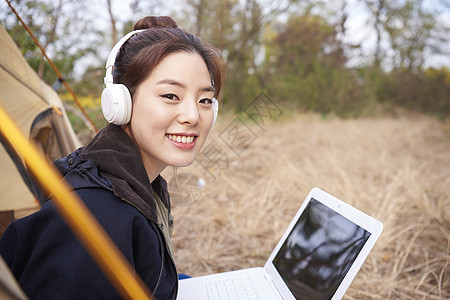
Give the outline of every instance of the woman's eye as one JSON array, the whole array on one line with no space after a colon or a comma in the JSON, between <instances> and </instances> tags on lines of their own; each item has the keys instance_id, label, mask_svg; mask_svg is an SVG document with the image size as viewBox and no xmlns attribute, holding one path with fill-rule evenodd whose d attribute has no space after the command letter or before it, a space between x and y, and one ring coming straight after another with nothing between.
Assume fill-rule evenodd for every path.
<instances>
[{"instance_id":1,"label":"woman's eye","mask_svg":"<svg viewBox=\"0 0 450 300\"><path fill-rule=\"evenodd\" d=\"M207 104L212 104L213 100L208 98L203 98L205 99L201 99L200 102L200 103Z\"/></svg>"},{"instance_id":2,"label":"woman's eye","mask_svg":"<svg viewBox=\"0 0 450 300\"><path fill-rule=\"evenodd\" d=\"M179 98L174 94L163 94L162 97L172 100L179 100Z\"/></svg>"}]
</instances>

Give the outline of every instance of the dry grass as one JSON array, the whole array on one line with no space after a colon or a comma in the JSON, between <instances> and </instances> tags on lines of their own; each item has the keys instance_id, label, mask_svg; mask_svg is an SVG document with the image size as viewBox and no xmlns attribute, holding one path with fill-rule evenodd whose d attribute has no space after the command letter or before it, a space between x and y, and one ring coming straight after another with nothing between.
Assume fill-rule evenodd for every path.
<instances>
[{"instance_id":1,"label":"dry grass","mask_svg":"<svg viewBox=\"0 0 450 300\"><path fill-rule=\"evenodd\" d=\"M238 154L232 151L219 136L232 120L219 122L211 133L210 144L228 156L228 164L219 168L209 165L210 176L198 162L186 169L179 169L177 174L195 174L206 179L207 183L199 200L188 205L177 196L173 196L173 210L176 220L173 240L179 272L183 272L194 276L255 266L262 266L310 189L316 185L385 223L383 233L346 294L345 299L450 299L450 126L424 116L411 116L394 119L324 120L317 116L301 115L294 119L265 124L260 128L249 121L245 123L258 136ZM164 175L170 181L172 171L168 169Z\"/></svg>"}]
</instances>

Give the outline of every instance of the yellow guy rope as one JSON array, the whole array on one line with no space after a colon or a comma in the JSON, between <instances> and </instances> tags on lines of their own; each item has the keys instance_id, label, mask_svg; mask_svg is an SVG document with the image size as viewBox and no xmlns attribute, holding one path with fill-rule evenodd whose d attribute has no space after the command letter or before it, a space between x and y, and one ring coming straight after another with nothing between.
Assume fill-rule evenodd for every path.
<instances>
[{"instance_id":1,"label":"yellow guy rope","mask_svg":"<svg viewBox=\"0 0 450 300\"><path fill-rule=\"evenodd\" d=\"M76 235L124 299L154 299L148 289L138 275L134 275L131 267L98 222L92 215L88 209L81 200L72 193L68 185L65 181L61 181L60 177L53 166L49 165L32 143L28 141L15 124L6 113L0 104L0 133L5 137L7 141L23 159L41 186L54 195L54 203L59 212Z\"/></svg>"},{"instance_id":2,"label":"yellow guy rope","mask_svg":"<svg viewBox=\"0 0 450 300\"><path fill-rule=\"evenodd\" d=\"M82 106L75 94L65 80L54 63L53 62L47 55L45 50L41 45L31 30L27 25L20 17L16 11L12 6L9 0L6 0L6 1L14 14L15 14L18 19L22 24L33 40L39 48L44 56L47 60L57 75L60 81L71 95L75 102L78 106L83 114L89 122L92 127L91 129L95 131L95 132L99 132L97 128Z\"/></svg>"}]
</instances>

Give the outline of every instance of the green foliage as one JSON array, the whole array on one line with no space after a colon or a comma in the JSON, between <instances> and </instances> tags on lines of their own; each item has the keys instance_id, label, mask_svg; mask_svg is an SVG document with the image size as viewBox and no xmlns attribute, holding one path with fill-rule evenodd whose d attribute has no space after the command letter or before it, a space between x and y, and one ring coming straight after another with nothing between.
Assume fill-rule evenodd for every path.
<instances>
[{"instance_id":1,"label":"green foliage","mask_svg":"<svg viewBox=\"0 0 450 300\"><path fill-rule=\"evenodd\" d=\"M185 4L173 14L181 27L200 36L220 50L226 64L227 72L222 101L224 110L240 112L263 90L285 110L312 111L326 115L331 113L345 118L373 114L386 108L400 106L446 118L450 115L450 77L448 68L424 69L425 52L444 53L449 31L440 24L436 14L426 10L419 2L398 0L388 1L362 0L372 17L367 24L377 32L376 53L369 59L360 53L363 63L355 67L348 67L348 59L359 46L344 43L347 16L346 1L333 4L320 0L282 0L278 1L258 0L239 1L235 0L185 0ZM95 27L97 14L90 14L89 1L71 1L23 0L15 2L16 8L44 46L52 59L96 122L103 119L99 114L99 96L103 88L104 62L112 40L110 32ZM0 20L14 39L30 64L47 83L53 84L57 77L32 40L15 18L0 9ZM134 0L129 3L134 16L120 19L112 13L103 23L116 23L119 34L130 31L135 21L145 14L157 14L155 9L163 10L164 2L157 0L145 2ZM88 55L92 61L83 71L81 77L74 74L74 66ZM389 72L381 66L389 66Z\"/></svg>"},{"instance_id":2,"label":"green foliage","mask_svg":"<svg viewBox=\"0 0 450 300\"><path fill-rule=\"evenodd\" d=\"M89 12L88 1L69 1L31 0L13 1L13 6L21 18L25 22L64 78L69 82L74 82L74 65L88 54L95 54L98 49L98 44L102 36L98 31L89 27L93 16ZM44 81L51 85L59 78L48 62L39 48L8 6L6 12L0 13L0 20L15 42L30 65Z\"/></svg>"},{"instance_id":3,"label":"green foliage","mask_svg":"<svg viewBox=\"0 0 450 300\"><path fill-rule=\"evenodd\" d=\"M318 16L304 15L306 16L291 16L287 23L278 26L267 40L266 49L266 60L264 64L265 77L265 84L270 87L270 94L284 105L298 109L315 111L323 114L334 113L343 117L350 117L358 114L364 109L363 92L357 81L357 74L344 66L346 61L341 44L336 38L336 33L333 27L324 19Z\"/></svg>"},{"instance_id":4,"label":"green foliage","mask_svg":"<svg viewBox=\"0 0 450 300\"><path fill-rule=\"evenodd\" d=\"M386 5L385 16L386 21L383 24L384 28L388 35L394 52L394 65L398 68L407 68L410 70L416 70L423 64L424 54L428 39L432 37L432 32L436 25L436 21L431 13L425 12L421 1L414 1L410 0L404 1L397 1L387 1L383 4Z\"/></svg>"},{"instance_id":5,"label":"green foliage","mask_svg":"<svg viewBox=\"0 0 450 300\"><path fill-rule=\"evenodd\" d=\"M385 75L385 85L379 87L378 100L383 102L387 102L413 110L432 114L442 119L450 116L450 71L446 68L436 69L430 68L422 72L418 72L414 73L410 72L406 69L397 69Z\"/></svg>"},{"instance_id":6,"label":"green foliage","mask_svg":"<svg viewBox=\"0 0 450 300\"><path fill-rule=\"evenodd\" d=\"M78 96L77 99L80 103L83 108L92 109L98 108L100 103L100 96ZM66 93L60 93L59 95L62 101L65 102L70 102L74 101L71 95L70 94L65 92Z\"/></svg>"},{"instance_id":7,"label":"green foliage","mask_svg":"<svg viewBox=\"0 0 450 300\"><path fill-rule=\"evenodd\" d=\"M436 115L441 118L445 118L450 116L450 70L447 68L436 69L430 68L424 71L424 81L421 90L421 100L419 109Z\"/></svg>"},{"instance_id":8,"label":"green foliage","mask_svg":"<svg viewBox=\"0 0 450 300\"><path fill-rule=\"evenodd\" d=\"M86 119L79 109L77 105L72 97L69 93L64 92L59 94L60 97L63 102L67 112L70 121L75 131L78 132L86 131L87 127L86 124L87 120ZM100 103L100 96L78 96L77 99L90 118L94 123L97 128L101 129L106 125L106 121L102 113Z\"/></svg>"},{"instance_id":9,"label":"green foliage","mask_svg":"<svg viewBox=\"0 0 450 300\"><path fill-rule=\"evenodd\" d=\"M271 97L278 100L283 106L295 109L312 111L324 114L332 113L342 117L352 117L374 114L388 107L400 106L413 110L433 114L443 119L450 115L450 94L448 69L428 69L423 72L419 66L423 61L423 50L422 43L430 36L424 33L421 41L406 43L406 36L402 36L406 44L397 47L402 67L396 68L390 72L384 71L377 63L353 69L346 66L347 60L343 49L344 45L337 38L338 33L334 26L321 16L307 15L291 15L287 22L275 25L265 31L265 60L259 74ZM427 28L423 29L429 30L432 23L429 19L430 15L426 15ZM399 42L401 34L397 31L395 39Z\"/></svg>"}]
</instances>

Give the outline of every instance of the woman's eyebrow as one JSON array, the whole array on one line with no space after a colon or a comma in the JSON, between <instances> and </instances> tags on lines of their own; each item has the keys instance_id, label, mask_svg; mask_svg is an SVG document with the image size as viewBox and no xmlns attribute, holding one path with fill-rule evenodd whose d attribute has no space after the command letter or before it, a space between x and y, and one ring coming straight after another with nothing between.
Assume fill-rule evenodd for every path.
<instances>
[{"instance_id":1,"label":"woman's eyebrow","mask_svg":"<svg viewBox=\"0 0 450 300\"><path fill-rule=\"evenodd\" d=\"M207 86L209 87L202 88L201 91L209 92L213 92L214 94L215 90L212 86Z\"/></svg>"},{"instance_id":2,"label":"woman's eyebrow","mask_svg":"<svg viewBox=\"0 0 450 300\"><path fill-rule=\"evenodd\" d=\"M183 84L175 80L171 79L164 79L160 81L155 84L165 84L178 86L184 88L185 88L187 87Z\"/></svg>"},{"instance_id":3,"label":"woman's eyebrow","mask_svg":"<svg viewBox=\"0 0 450 300\"><path fill-rule=\"evenodd\" d=\"M184 84L177 81L173 79L167 78L169 79L163 79L157 82L156 84L161 84L161 85L165 84L177 86L185 89L188 88ZM208 92L215 92L215 90L213 86L208 86L206 87L198 89L201 91Z\"/></svg>"}]
</instances>

